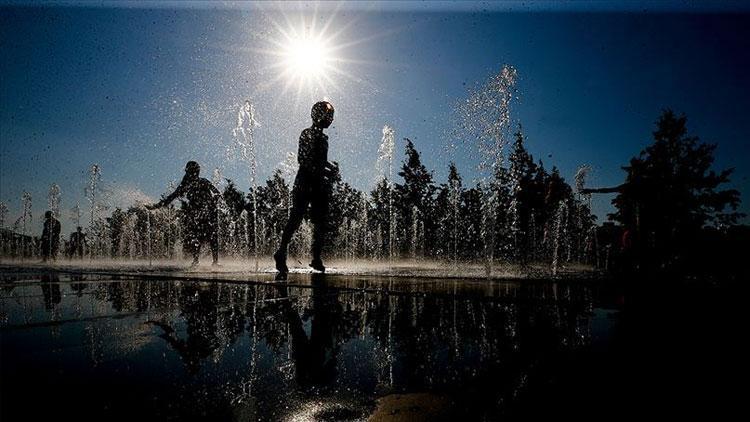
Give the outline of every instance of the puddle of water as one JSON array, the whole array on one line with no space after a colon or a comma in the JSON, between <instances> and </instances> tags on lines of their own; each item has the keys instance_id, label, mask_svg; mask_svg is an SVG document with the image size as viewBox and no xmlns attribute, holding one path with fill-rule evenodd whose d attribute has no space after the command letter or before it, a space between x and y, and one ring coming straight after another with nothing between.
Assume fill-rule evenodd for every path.
<instances>
[{"instance_id":1,"label":"puddle of water","mask_svg":"<svg viewBox=\"0 0 750 422\"><path fill-rule=\"evenodd\" d=\"M550 283L415 280L314 276L280 285L170 280L149 280L46 274L12 277L6 273L0 286L0 331L3 419L58 417L83 419L340 420L363 420L374 411L376 398L395 393L429 392L450 398L456 411L472 419L505 416L545 401L578 375L573 372L594 353L596 362L607 361L612 338L617 334L620 312L609 300L613 295L590 283Z\"/></svg>"}]
</instances>

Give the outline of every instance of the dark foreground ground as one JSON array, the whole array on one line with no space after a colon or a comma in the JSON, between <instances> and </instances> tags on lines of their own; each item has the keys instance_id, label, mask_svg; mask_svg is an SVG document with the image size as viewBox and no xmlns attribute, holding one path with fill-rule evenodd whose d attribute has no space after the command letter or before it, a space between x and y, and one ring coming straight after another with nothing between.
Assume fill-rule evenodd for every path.
<instances>
[{"instance_id":1,"label":"dark foreground ground","mask_svg":"<svg viewBox=\"0 0 750 422\"><path fill-rule=\"evenodd\" d=\"M62 420L393 420L456 420L532 419L541 417L603 419L734 415L745 376L738 363L747 331L742 322L744 296L736 285L717 285L701 281L672 283L661 280L628 280L502 281L293 274L286 283L273 282L268 274L231 280L88 274L4 267L0 273L0 414L2 421L55 419Z\"/></svg>"}]
</instances>

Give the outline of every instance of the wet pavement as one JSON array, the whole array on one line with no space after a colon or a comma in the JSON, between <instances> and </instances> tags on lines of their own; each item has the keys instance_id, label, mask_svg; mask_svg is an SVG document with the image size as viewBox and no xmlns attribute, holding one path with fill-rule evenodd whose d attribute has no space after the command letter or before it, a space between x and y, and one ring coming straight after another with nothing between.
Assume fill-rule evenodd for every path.
<instances>
[{"instance_id":1,"label":"wet pavement","mask_svg":"<svg viewBox=\"0 0 750 422\"><path fill-rule=\"evenodd\" d=\"M494 420L498 418L577 412L615 400L618 395L605 388L621 360L622 292L612 283L588 281L545 282L533 281L444 280L295 274L283 284L262 275L250 280L217 281L26 271L0 274L0 321L2 420L35 420L46 418L85 420L365 420L375 413L378 420L418 413L422 402L436 409L430 419Z\"/></svg>"}]
</instances>

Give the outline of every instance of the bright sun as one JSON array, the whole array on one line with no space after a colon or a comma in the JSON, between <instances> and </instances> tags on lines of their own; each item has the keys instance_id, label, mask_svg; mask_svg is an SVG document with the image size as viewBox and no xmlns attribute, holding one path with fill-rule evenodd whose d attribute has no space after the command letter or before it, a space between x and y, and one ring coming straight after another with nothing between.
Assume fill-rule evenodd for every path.
<instances>
[{"instance_id":1,"label":"bright sun","mask_svg":"<svg viewBox=\"0 0 750 422\"><path fill-rule=\"evenodd\" d=\"M354 80L354 77L344 68L353 61L341 56L348 47L361 42L357 40L344 41L344 32L350 23L342 25L334 25L335 12L324 21L319 19L317 13L294 16L288 15L282 11L279 15L269 15L269 21L274 29L266 39L268 43L266 47L259 51L271 57L268 69L272 73L261 89L274 89L280 83L282 87L282 97L289 91L296 91L296 102L332 97L342 90L342 78Z\"/></svg>"},{"instance_id":2,"label":"bright sun","mask_svg":"<svg viewBox=\"0 0 750 422\"><path fill-rule=\"evenodd\" d=\"M288 39L283 53L285 70L291 78L303 82L319 81L321 77L325 76L326 71L330 70L330 49L320 37L308 36L301 36Z\"/></svg>"}]
</instances>

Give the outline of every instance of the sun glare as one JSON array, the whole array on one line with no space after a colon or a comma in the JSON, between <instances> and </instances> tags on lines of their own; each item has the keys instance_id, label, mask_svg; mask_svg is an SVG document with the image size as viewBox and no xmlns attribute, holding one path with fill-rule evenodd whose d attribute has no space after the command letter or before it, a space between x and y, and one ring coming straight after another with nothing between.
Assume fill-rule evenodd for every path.
<instances>
[{"instance_id":1,"label":"sun glare","mask_svg":"<svg viewBox=\"0 0 750 422\"><path fill-rule=\"evenodd\" d=\"M313 79L316 80L323 76L325 72L330 65L330 50L322 39L314 37L300 37L289 39L284 52L285 71L294 79L302 81Z\"/></svg>"},{"instance_id":2,"label":"sun glare","mask_svg":"<svg viewBox=\"0 0 750 422\"><path fill-rule=\"evenodd\" d=\"M261 51L271 58L268 68L273 74L261 89L274 89L279 83L283 86L282 95L289 91L296 91L296 101L329 97L341 89L341 78L352 78L343 67L352 61L340 56L346 47L359 41L345 41L344 32L350 23L336 26L333 22L336 14L332 12L324 21L318 18L317 12L295 16L282 13L268 16L273 29L266 39L268 43ZM330 30L335 27L335 31Z\"/></svg>"}]
</instances>

